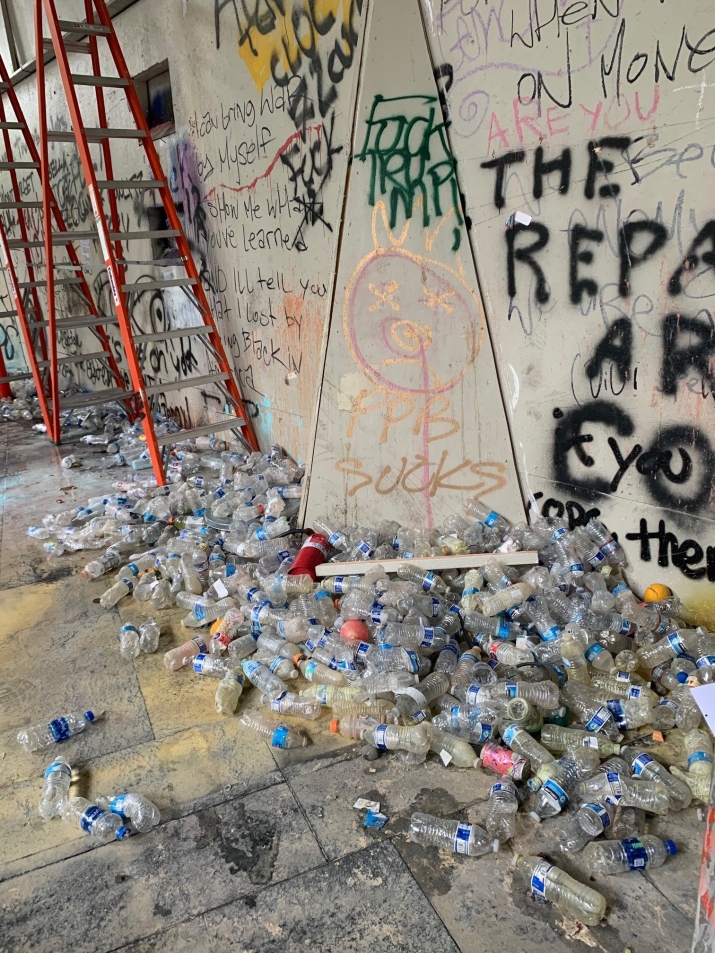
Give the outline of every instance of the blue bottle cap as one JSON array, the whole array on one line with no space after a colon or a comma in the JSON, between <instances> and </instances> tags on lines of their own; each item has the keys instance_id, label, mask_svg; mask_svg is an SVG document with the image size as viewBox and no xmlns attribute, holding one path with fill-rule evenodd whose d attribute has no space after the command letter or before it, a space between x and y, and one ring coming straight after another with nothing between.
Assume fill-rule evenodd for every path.
<instances>
[{"instance_id":1,"label":"blue bottle cap","mask_svg":"<svg viewBox=\"0 0 715 953\"><path fill-rule=\"evenodd\" d=\"M85 711L84 716L86 721L91 722L95 719L95 714L91 711Z\"/></svg>"},{"instance_id":2,"label":"blue bottle cap","mask_svg":"<svg viewBox=\"0 0 715 953\"><path fill-rule=\"evenodd\" d=\"M130 828L126 826L121 826L117 831L115 838L117 840L121 840L127 837L131 836L132 832Z\"/></svg>"},{"instance_id":3,"label":"blue bottle cap","mask_svg":"<svg viewBox=\"0 0 715 953\"><path fill-rule=\"evenodd\" d=\"M675 843L671 840L667 840L663 842L666 849L669 855L674 856L677 852L677 847Z\"/></svg>"}]
</instances>

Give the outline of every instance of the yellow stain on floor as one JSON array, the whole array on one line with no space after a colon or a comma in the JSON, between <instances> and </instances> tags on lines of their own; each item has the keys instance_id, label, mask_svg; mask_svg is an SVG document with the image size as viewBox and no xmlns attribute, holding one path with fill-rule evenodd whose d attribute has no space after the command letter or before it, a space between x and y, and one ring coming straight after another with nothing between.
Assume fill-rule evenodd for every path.
<instances>
[{"instance_id":1,"label":"yellow stain on floor","mask_svg":"<svg viewBox=\"0 0 715 953\"><path fill-rule=\"evenodd\" d=\"M56 589L54 585L40 583L27 586L17 587L0 592L0 640L11 636L36 624L41 620L52 604Z\"/></svg>"}]
</instances>

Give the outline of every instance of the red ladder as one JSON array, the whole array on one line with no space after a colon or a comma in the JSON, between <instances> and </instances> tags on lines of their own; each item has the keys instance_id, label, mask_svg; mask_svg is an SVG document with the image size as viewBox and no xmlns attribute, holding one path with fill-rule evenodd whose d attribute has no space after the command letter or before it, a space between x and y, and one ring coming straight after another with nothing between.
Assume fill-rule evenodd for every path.
<instances>
[{"instance_id":1,"label":"red ladder","mask_svg":"<svg viewBox=\"0 0 715 953\"><path fill-rule=\"evenodd\" d=\"M163 448L177 441L231 429L251 449L258 450L256 437L218 331L139 100L104 0L85 0L85 22L59 20L55 0L36 0L38 82L44 83L42 59L42 8L46 17L70 113L74 133L53 133L47 131L46 116L41 118L40 135L45 156L48 141L75 141L87 184L96 230L88 234L100 243L135 394L154 471L158 481L165 482ZM167 392L214 386L235 416L173 434L155 434L153 399ZM149 334L133 333L128 296L146 290L180 287L199 313L202 324ZM205 350L209 374L146 385L142 364L150 341L193 337ZM158 239L173 239L179 255L169 263L185 268L186 277L127 283L126 271L133 264L166 267L165 260L136 260L124 255L123 244ZM131 232L121 231L116 191L134 189L155 190L164 209L169 229ZM151 180L114 179L111 141L133 139L143 149L151 171ZM110 87L124 91L133 124L131 128L108 127L103 89ZM86 126L78 101L77 86L90 86L95 88L98 126ZM68 59L68 51L89 53L92 73L72 73ZM111 77L100 72L98 40L105 40L118 75ZM100 144L106 180L98 180L89 143ZM108 193L109 218L104 207L102 193ZM82 41L67 40L63 33Z\"/></svg>"}]
</instances>

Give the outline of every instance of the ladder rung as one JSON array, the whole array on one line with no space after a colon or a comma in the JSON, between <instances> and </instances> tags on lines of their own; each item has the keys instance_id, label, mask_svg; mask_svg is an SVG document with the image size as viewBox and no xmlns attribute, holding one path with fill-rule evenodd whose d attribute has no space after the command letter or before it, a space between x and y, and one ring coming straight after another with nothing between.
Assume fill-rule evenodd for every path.
<instances>
[{"instance_id":1,"label":"ladder rung","mask_svg":"<svg viewBox=\"0 0 715 953\"><path fill-rule=\"evenodd\" d=\"M97 180L97 187L101 190L138 190L158 188L162 188L164 183L158 180Z\"/></svg>"},{"instance_id":2,"label":"ladder rung","mask_svg":"<svg viewBox=\"0 0 715 953\"><path fill-rule=\"evenodd\" d=\"M58 359L58 365L67 365L87 361L101 359L107 359L108 356L106 351L99 351L85 354L63 357Z\"/></svg>"},{"instance_id":3,"label":"ladder rung","mask_svg":"<svg viewBox=\"0 0 715 953\"><path fill-rule=\"evenodd\" d=\"M22 122L12 121L0 121L0 130L21 130L26 128L26 124Z\"/></svg>"},{"instance_id":4,"label":"ladder rung","mask_svg":"<svg viewBox=\"0 0 715 953\"><path fill-rule=\"evenodd\" d=\"M64 245L76 241L98 239L97 232L93 230L73 231L55 232L52 236L52 245Z\"/></svg>"},{"instance_id":5,"label":"ladder rung","mask_svg":"<svg viewBox=\"0 0 715 953\"><path fill-rule=\"evenodd\" d=\"M67 52L84 53L91 54L92 51L89 42L82 42L64 41L64 47ZM54 45L51 38L43 37L43 46L47 49L54 49Z\"/></svg>"},{"instance_id":6,"label":"ladder rung","mask_svg":"<svg viewBox=\"0 0 715 953\"><path fill-rule=\"evenodd\" d=\"M74 84L80 86L111 87L128 87L129 81L120 77L99 76L90 74L71 74L71 79Z\"/></svg>"},{"instance_id":7,"label":"ladder rung","mask_svg":"<svg viewBox=\"0 0 715 953\"><path fill-rule=\"evenodd\" d=\"M43 209L43 202L2 202L0 205L0 210L6 210L37 209Z\"/></svg>"},{"instance_id":8,"label":"ladder rung","mask_svg":"<svg viewBox=\"0 0 715 953\"><path fill-rule=\"evenodd\" d=\"M12 317L18 317L18 312L14 310L9 310L11 311L6 311L0 312L0 319Z\"/></svg>"},{"instance_id":9,"label":"ladder rung","mask_svg":"<svg viewBox=\"0 0 715 953\"><path fill-rule=\"evenodd\" d=\"M60 409L71 409L90 406L97 404L107 403L116 400L122 400L135 396L136 392L117 387L109 390L72 395L68 397L60 399Z\"/></svg>"},{"instance_id":10,"label":"ladder rung","mask_svg":"<svg viewBox=\"0 0 715 953\"><path fill-rule=\"evenodd\" d=\"M169 230L110 233L110 241L129 241L149 239L159 239L177 237L181 234L178 230L169 229Z\"/></svg>"},{"instance_id":11,"label":"ladder rung","mask_svg":"<svg viewBox=\"0 0 715 953\"><path fill-rule=\"evenodd\" d=\"M101 24L93 23L92 24L82 21L57 20L57 23L60 30L67 33L75 34L98 35L109 35L111 32L110 28Z\"/></svg>"},{"instance_id":12,"label":"ladder rung","mask_svg":"<svg viewBox=\"0 0 715 953\"><path fill-rule=\"evenodd\" d=\"M41 164L29 161L12 162L2 161L0 164L0 171L6 171L20 169L39 169Z\"/></svg>"},{"instance_id":13,"label":"ladder rung","mask_svg":"<svg viewBox=\"0 0 715 953\"><path fill-rule=\"evenodd\" d=\"M145 388L146 394L151 395L177 390L188 389L200 386L207 385L223 380L227 380L230 375L226 372L216 373L202 377L185 379L178 381L152 385Z\"/></svg>"},{"instance_id":14,"label":"ladder rung","mask_svg":"<svg viewBox=\"0 0 715 953\"><path fill-rule=\"evenodd\" d=\"M25 373L23 374L11 375L3 377L0 377L0 383L11 383L15 381L18 381L30 379L33 377L32 373Z\"/></svg>"},{"instance_id":15,"label":"ladder rung","mask_svg":"<svg viewBox=\"0 0 715 953\"><path fill-rule=\"evenodd\" d=\"M8 240L8 247L11 249L23 249L44 247L44 241L32 241L12 240Z\"/></svg>"},{"instance_id":16,"label":"ladder rung","mask_svg":"<svg viewBox=\"0 0 715 953\"><path fill-rule=\"evenodd\" d=\"M10 83L0 82L0 90L6 90L10 88Z\"/></svg>"},{"instance_id":17,"label":"ladder rung","mask_svg":"<svg viewBox=\"0 0 715 953\"><path fill-rule=\"evenodd\" d=\"M56 278L54 282L55 285L70 285L83 284L85 279L78 277L74 277L72 278ZM43 281L27 282L21 282L17 284L20 289L28 289L46 287L47 283L44 279Z\"/></svg>"},{"instance_id":18,"label":"ladder rung","mask_svg":"<svg viewBox=\"0 0 715 953\"><path fill-rule=\"evenodd\" d=\"M111 138L122 139L142 139L146 137L146 131L137 129L115 129L109 128L93 127L89 128L85 127L84 132L88 142L100 142ZM73 131L48 131L47 136L49 142L75 142L77 137Z\"/></svg>"},{"instance_id":19,"label":"ladder rung","mask_svg":"<svg viewBox=\"0 0 715 953\"><path fill-rule=\"evenodd\" d=\"M115 316L105 317L97 315L87 314L65 319L56 319L56 326L57 330L68 329L85 328L107 324L117 324L118 320ZM48 319L30 323L31 330L37 327L49 327ZM10 312L7 314L14 314L14 312Z\"/></svg>"},{"instance_id":20,"label":"ladder rung","mask_svg":"<svg viewBox=\"0 0 715 953\"><path fill-rule=\"evenodd\" d=\"M173 287L178 287L194 285L198 283L196 279L190 278L179 278L175 279L169 279L134 283L121 286L121 290L126 293L131 292L157 289Z\"/></svg>"},{"instance_id":21,"label":"ladder rung","mask_svg":"<svg viewBox=\"0 0 715 953\"><path fill-rule=\"evenodd\" d=\"M146 342L199 335L212 333L213 329L210 325L200 325L184 328L173 329L161 332L156 332L145 334L138 334L133 336L133 340L137 343L141 344Z\"/></svg>"},{"instance_id":22,"label":"ladder rung","mask_svg":"<svg viewBox=\"0 0 715 953\"><path fill-rule=\"evenodd\" d=\"M181 441L190 440L196 437L238 428L245 426L245 421L241 418L230 418L224 421L211 424L189 430L166 434L157 437L157 445L164 446Z\"/></svg>"}]
</instances>

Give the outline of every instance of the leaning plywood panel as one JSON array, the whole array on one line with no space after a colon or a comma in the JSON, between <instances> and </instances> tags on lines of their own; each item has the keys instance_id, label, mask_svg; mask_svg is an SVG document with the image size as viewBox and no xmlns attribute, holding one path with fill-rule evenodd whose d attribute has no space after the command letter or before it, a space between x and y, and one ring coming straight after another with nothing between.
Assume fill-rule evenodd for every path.
<instances>
[{"instance_id":1,"label":"leaning plywood panel","mask_svg":"<svg viewBox=\"0 0 715 953\"><path fill-rule=\"evenodd\" d=\"M436 525L468 496L478 494L514 520L524 516L492 351L463 218L452 153L441 110L417 0L392 0L372 5L364 55L351 170L309 492L307 519L326 511L343 520L375 523L385 516L413 525Z\"/></svg>"},{"instance_id":2,"label":"leaning plywood panel","mask_svg":"<svg viewBox=\"0 0 715 953\"><path fill-rule=\"evenodd\" d=\"M715 624L715 401L715 202L713 184L715 96L712 85L715 19L711 2L655 3L650 0L595 0L553 3L422 0L424 19L448 115L489 321L507 401L522 482L548 515L562 515L573 524L599 512L625 546L636 585L666 580L702 618ZM532 218L507 227L504 223L519 211Z\"/></svg>"}]
</instances>

